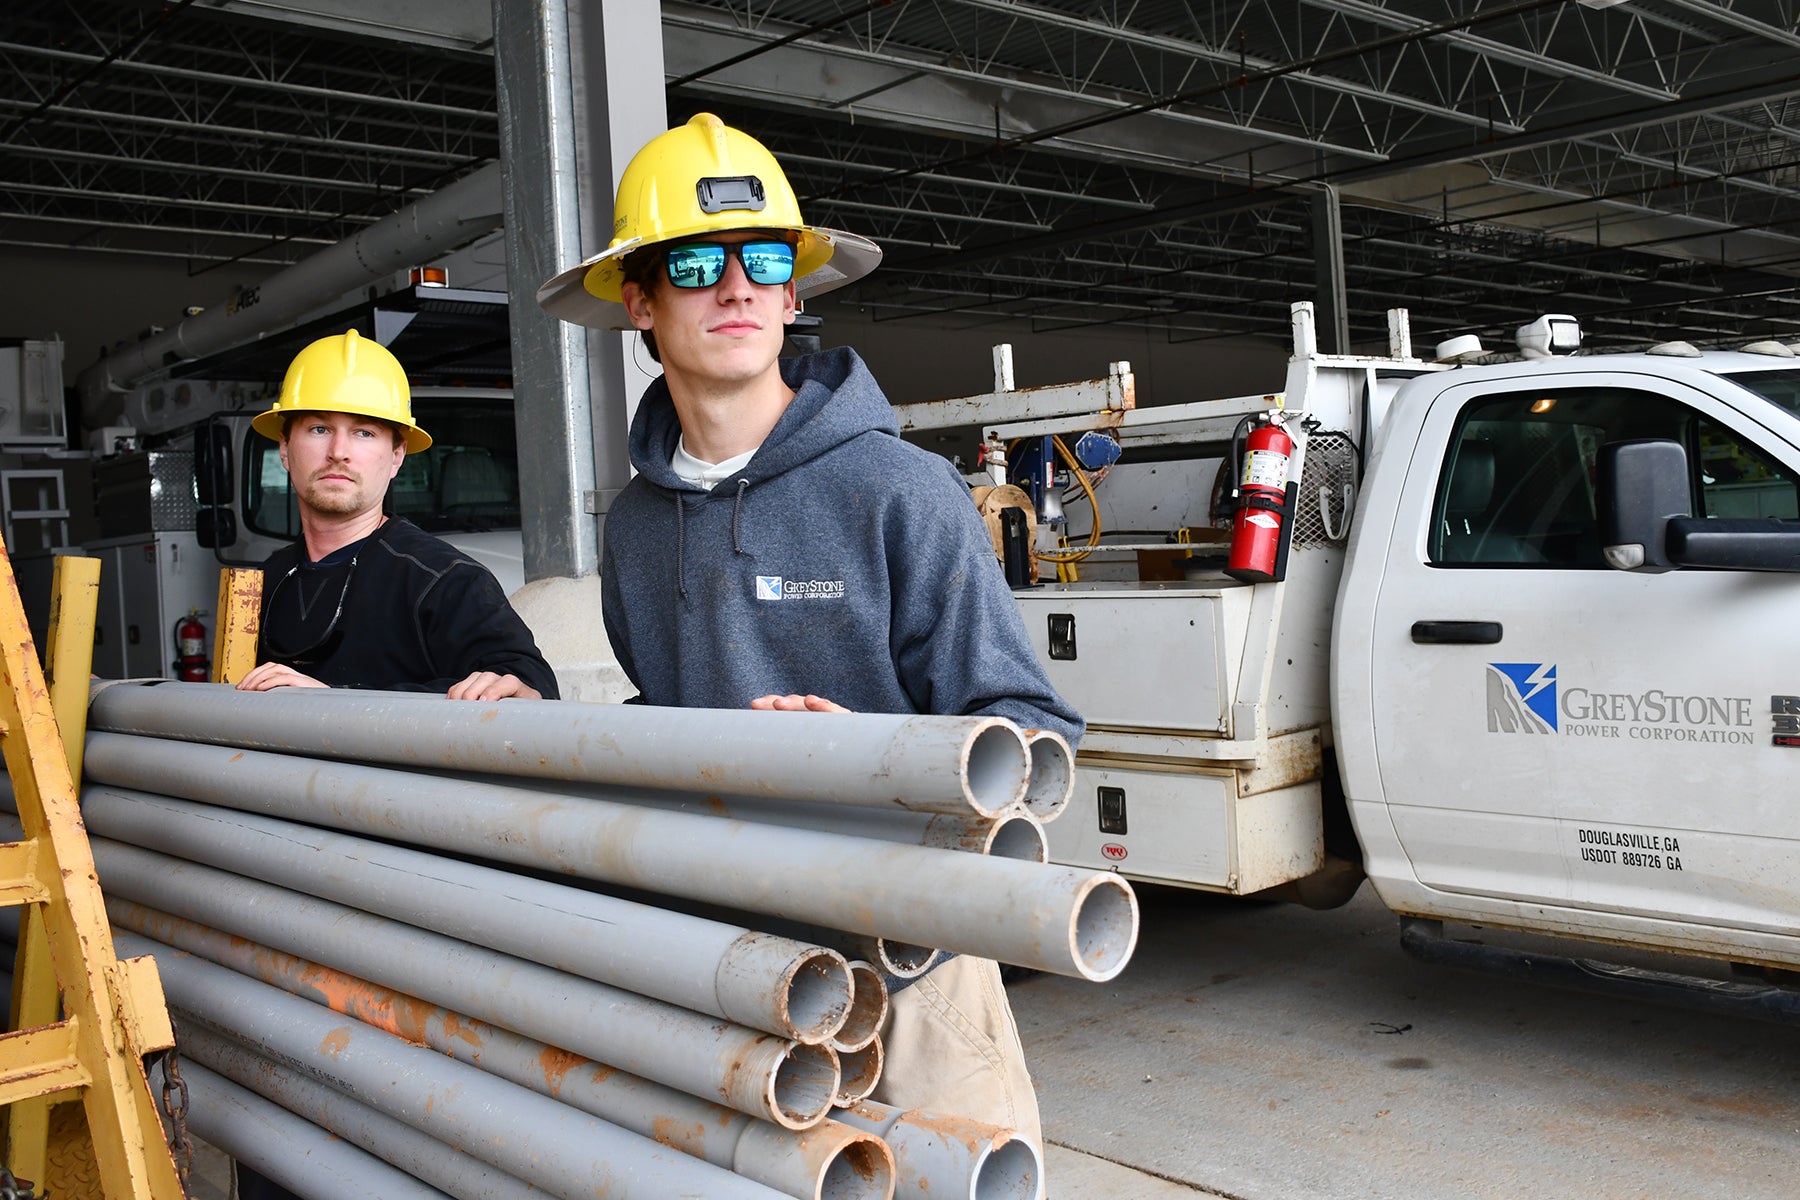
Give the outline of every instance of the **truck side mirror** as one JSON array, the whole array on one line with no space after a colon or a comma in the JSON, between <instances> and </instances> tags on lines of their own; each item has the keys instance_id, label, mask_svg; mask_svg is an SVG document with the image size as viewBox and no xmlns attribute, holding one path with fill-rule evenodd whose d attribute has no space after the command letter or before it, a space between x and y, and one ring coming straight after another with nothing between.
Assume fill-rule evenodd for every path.
<instances>
[{"instance_id":1,"label":"truck side mirror","mask_svg":"<svg viewBox=\"0 0 1800 1200\"><path fill-rule=\"evenodd\" d=\"M1685 450L1676 440L1637 439L1607 443L1600 448L1597 466L1601 538L1605 562L1615 569L1653 573L1669 571L1676 566L1665 551L1669 519L1690 516L1688 465Z\"/></svg>"},{"instance_id":2,"label":"truck side mirror","mask_svg":"<svg viewBox=\"0 0 1800 1200\"><path fill-rule=\"evenodd\" d=\"M196 539L203 548L216 549L233 545L237 539L235 514L230 507L233 499L231 429L222 422L208 421L195 431L195 465Z\"/></svg>"},{"instance_id":3,"label":"truck side mirror","mask_svg":"<svg viewBox=\"0 0 1800 1200\"><path fill-rule=\"evenodd\" d=\"M1688 463L1684 448L1673 440L1624 440L1601 447L1597 465L1602 545L1607 564L1618 569L1649 573L1688 568L1800 573L1800 522L1770 517L1744 518L1695 518L1690 512Z\"/></svg>"}]
</instances>

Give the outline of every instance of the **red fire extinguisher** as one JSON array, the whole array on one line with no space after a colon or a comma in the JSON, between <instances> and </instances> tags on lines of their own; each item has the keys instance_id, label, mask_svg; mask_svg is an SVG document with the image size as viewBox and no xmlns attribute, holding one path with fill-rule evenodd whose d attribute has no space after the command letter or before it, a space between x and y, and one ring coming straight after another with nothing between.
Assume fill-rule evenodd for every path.
<instances>
[{"instance_id":1,"label":"red fire extinguisher","mask_svg":"<svg viewBox=\"0 0 1800 1200\"><path fill-rule=\"evenodd\" d=\"M177 624L174 630L178 656L173 665L178 680L205 683L209 678L209 663L205 653L207 633L197 610L190 610L189 614Z\"/></svg>"},{"instance_id":2,"label":"red fire extinguisher","mask_svg":"<svg viewBox=\"0 0 1800 1200\"><path fill-rule=\"evenodd\" d=\"M1255 583L1275 580L1287 510L1286 501L1289 464L1294 445L1292 438L1273 420L1259 425L1245 437L1227 573L1238 579Z\"/></svg>"}]
</instances>

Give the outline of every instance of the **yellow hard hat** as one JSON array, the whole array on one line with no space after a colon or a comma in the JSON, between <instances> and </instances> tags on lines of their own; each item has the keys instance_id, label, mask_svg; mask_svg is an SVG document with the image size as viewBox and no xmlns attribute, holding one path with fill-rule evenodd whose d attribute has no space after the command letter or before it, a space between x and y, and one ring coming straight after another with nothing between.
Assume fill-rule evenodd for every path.
<instances>
[{"instance_id":1,"label":"yellow hard hat","mask_svg":"<svg viewBox=\"0 0 1800 1200\"><path fill-rule=\"evenodd\" d=\"M804 299L861 279L878 265L882 253L872 241L849 233L805 225L792 188L772 154L755 139L709 113L702 113L651 140L632 158L621 179L615 209L612 240L607 249L547 281L536 293L540 306L560 319L596 328L631 328L621 300L624 256L642 248L696 236L747 229L789 231L796 235L795 279L798 297Z\"/></svg>"},{"instance_id":2,"label":"yellow hard hat","mask_svg":"<svg viewBox=\"0 0 1800 1200\"><path fill-rule=\"evenodd\" d=\"M299 352L289 366L279 396L271 408L252 419L252 427L263 436L279 441L288 414L311 411L348 413L380 419L404 427L406 452L419 453L430 447L433 439L414 422L410 407L410 391L404 368L388 349L352 330L315 341Z\"/></svg>"}]
</instances>

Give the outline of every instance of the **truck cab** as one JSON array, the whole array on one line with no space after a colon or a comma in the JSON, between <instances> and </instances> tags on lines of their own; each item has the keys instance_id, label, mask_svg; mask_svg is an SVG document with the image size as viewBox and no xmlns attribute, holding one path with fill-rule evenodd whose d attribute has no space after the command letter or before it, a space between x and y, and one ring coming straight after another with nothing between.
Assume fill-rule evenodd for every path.
<instances>
[{"instance_id":1,"label":"truck cab","mask_svg":"<svg viewBox=\"0 0 1800 1200\"><path fill-rule=\"evenodd\" d=\"M1800 648L1782 632L1800 592L1800 402L1800 362L1781 353L1700 352L1677 346L1659 352L1513 362L1421 378L1399 389L1368 471L1332 625L1333 727L1349 807L1371 882L1396 913L1562 933L1771 965L1800 966L1800 882L1791 869L1800 823L1791 803ZM1618 532L1648 498L1621 487L1614 453L1644 443L1664 447L1655 512L1663 536L1645 560L1621 553ZM1707 557L1669 554L1672 533L1737 540L1737 550Z\"/></svg>"}]
</instances>

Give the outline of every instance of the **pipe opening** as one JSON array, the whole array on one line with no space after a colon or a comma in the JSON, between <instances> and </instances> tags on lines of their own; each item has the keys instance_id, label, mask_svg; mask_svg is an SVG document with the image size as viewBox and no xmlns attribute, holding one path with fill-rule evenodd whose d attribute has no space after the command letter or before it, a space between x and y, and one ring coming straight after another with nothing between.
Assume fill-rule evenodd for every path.
<instances>
[{"instance_id":1,"label":"pipe opening","mask_svg":"<svg viewBox=\"0 0 1800 1200\"><path fill-rule=\"evenodd\" d=\"M1043 1177L1041 1158L1035 1146L1024 1138L1016 1136L991 1150L976 1166L974 1183L970 1191L971 1200L1035 1200L1042 1195Z\"/></svg>"},{"instance_id":2,"label":"pipe opening","mask_svg":"<svg viewBox=\"0 0 1800 1200\"><path fill-rule=\"evenodd\" d=\"M925 947L878 937L875 944L877 964L889 974L904 979L915 978L925 972L938 959L939 951L935 948Z\"/></svg>"},{"instance_id":3,"label":"pipe opening","mask_svg":"<svg viewBox=\"0 0 1800 1200\"><path fill-rule=\"evenodd\" d=\"M1022 735L1011 725L996 722L981 729L968 747L965 760L966 796L973 809L982 816L994 816L1020 800L1024 795L1030 772L1030 756Z\"/></svg>"},{"instance_id":4,"label":"pipe opening","mask_svg":"<svg viewBox=\"0 0 1800 1200\"><path fill-rule=\"evenodd\" d=\"M833 1046L841 1053L861 1049L874 1039L886 1017L889 1000L886 985L880 972L867 962L857 961L849 964L849 971L852 982L851 1003L846 1019L833 1036Z\"/></svg>"},{"instance_id":5,"label":"pipe opening","mask_svg":"<svg viewBox=\"0 0 1800 1200\"><path fill-rule=\"evenodd\" d=\"M784 1002L785 1014L794 1038L808 1044L827 1041L835 1035L851 1010L854 982L844 959L838 953L820 948L800 961L790 976Z\"/></svg>"},{"instance_id":6,"label":"pipe opening","mask_svg":"<svg viewBox=\"0 0 1800 1200\"><path fill-rule=\"evenodd\" d=\"M880 1039L873 1039L862 1049L839 1053L840 1081L834 1104L838 1107L847 1107L859 1103L872 1093L879 1082L884 1060L884 1054Z\"/></svg>"},{"instance_id":7,"label":"pipe opening","mask_svg":"<svg viewBox=\"0 0 1800 1200\"><path fill-rule=\"evenodd\" d=\"M887 1153L877 1138L865 1137L850 1141L829 1162L822 1173L818 1194L819 1200L886 1200L891 1195L894 1182L894 1166L891 1154Z\"/></svg>"},{"instance_id":8,"label":"pipe opening","mask_svg":"<svg viewBox=\"0 0 1800 1200\"><path fill-rule=\"evenodd\" d=\"M1001 819L993 830L987 852L989 856L1038 863L1047 862L1047 840L1041 823L1032 817L1021 814Z\"/></svg>"},{"instance_id":9,"label":"pipe opening","mask_svg":"<svg viewBox=\"0 0 1800 1200\"><path fill-rule=\"evenodd\" d=\"M1076 962L1084 978L1094 981L1106 981L1116 976L1129 961L1137 938L1139 917L1136 897L1129 885L1115 876L1101 875L1093 878L1091 885L1081 898L1074 922L1074 947Z\"/></svg>"},{"instance_id":10,"label":"pipe opening","mask_svg":"<svg viewBox=\"0 0 1800 1200\"><path fill-rule=\"evenodd\" d=\"M1043 821L1052 820L1066 808L1072 799L1074 784L1074 774L1071 750L1065 739L1047 731L1039 731L1028 739L1030 766L1024 801L1027 812Z\"/></svg>"},{"instance_id":11,"label":"pipe opening","mask_svg":"<svg viewBox=\"0 0 1800 1200\"><path fill-rule=\"evenodd\" d=\"M839 1067L836 1054L827 1046L795 1044L784 1058L771 1083L772 1110L777 1123L789 1129L803 1129L814 1125L828 1113L839 1087Z\"/></svg>"}]
</instances>

